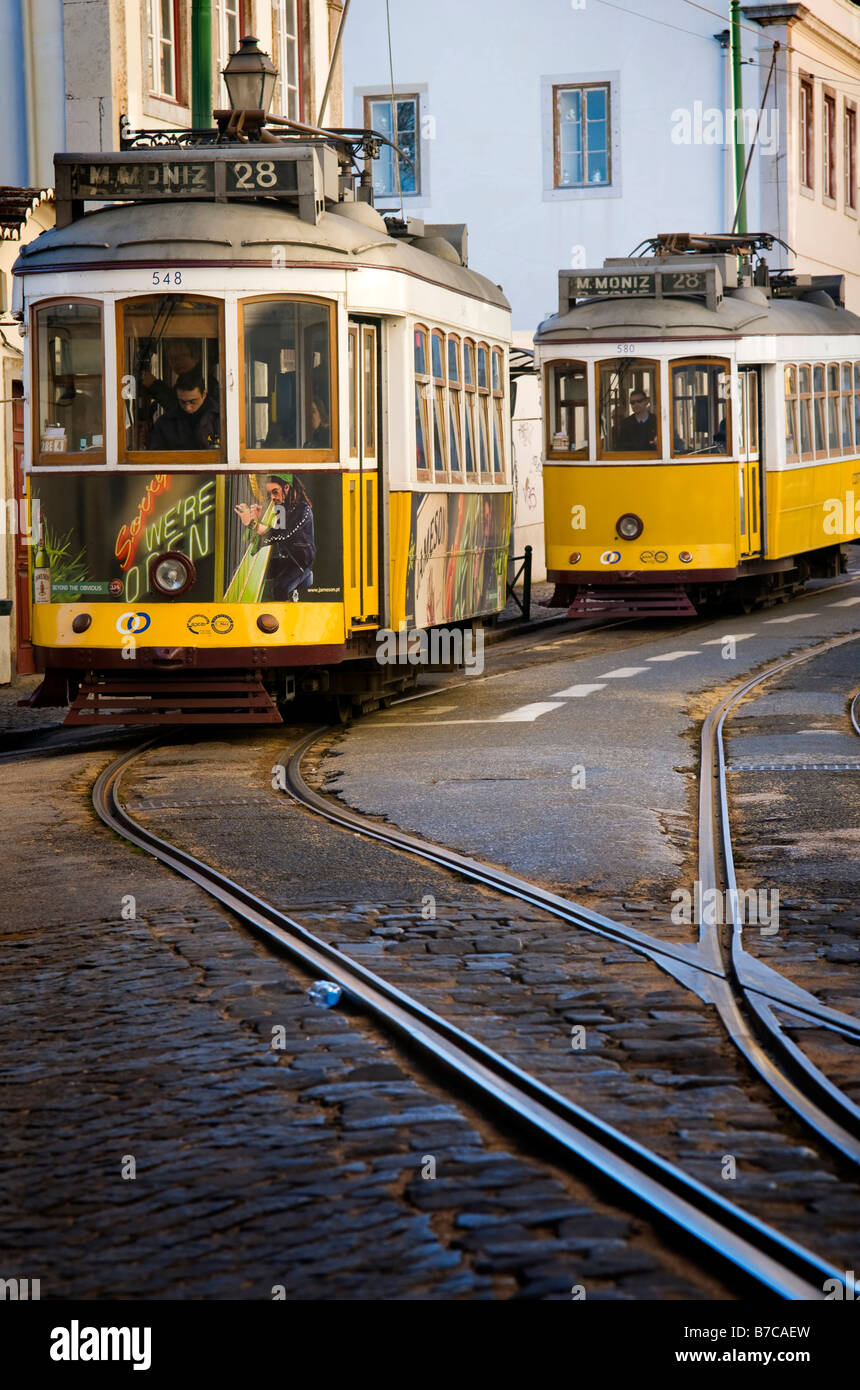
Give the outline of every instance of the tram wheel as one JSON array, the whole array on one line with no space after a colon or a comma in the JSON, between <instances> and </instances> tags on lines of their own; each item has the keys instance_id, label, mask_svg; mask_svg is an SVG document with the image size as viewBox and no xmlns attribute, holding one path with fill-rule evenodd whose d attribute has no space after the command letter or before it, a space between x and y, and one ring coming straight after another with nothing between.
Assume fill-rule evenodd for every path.
<instances>
[{"instance_id":1,"label":"tram wheel","mask_svg":"<svg viewBox=\"0 0 860 1390\"><path fill-rule=\"evenodd\" d=\"M352 717L353 713L352 698L347 695L333 695L329 701L330 714L333 720L341 725L346 725Z\"/></svg>"}]
</instances>

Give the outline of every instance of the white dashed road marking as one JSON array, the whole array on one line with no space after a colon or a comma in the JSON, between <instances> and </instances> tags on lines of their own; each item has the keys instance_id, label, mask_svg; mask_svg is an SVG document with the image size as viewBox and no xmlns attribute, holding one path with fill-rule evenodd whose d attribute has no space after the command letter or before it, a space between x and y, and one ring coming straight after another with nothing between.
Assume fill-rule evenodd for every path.
<instances>
[{"instance_id":1,"label":"white dashed road marking","mask_svg":"<svg viewBox=\"0 0 860 1390\"><path fill-rule=\"evenodd\" d=\"M601 683L593 683L591 684L580 684L571 686L560 692L556 692L553 698L557 699L577 697L583 697L600 690L604 689L605 685Z\"/></svg>"},{"instance_id":2,"label":"white dashed road marking","mask_svg":"<svg viewBox=\"0 0 860 1390\"><path fill-rule=\"evenodd\" d=\"M765 620L767 624L786 624L806 619L814 616L818 616L818 610L807 613L798 615L778 617Z\"/></svg>"},{"instance_id":3,"label":"white dashed road marking","mask_svg":"<svg viewBox=\"0 0 860 1390\"><path fill-rule=\"evenodd\" d=\"M723 637L715 639L710 639L701 644L705 646L712 645L722 645L728 641L738 642L753 637L753 633L742 633L738 634L727 634Z\"/></svg>"},{"instance_id":4,"label":"white dashed road marking","mask_svg":"<svg viewBox=\"0 0 860 1390\"><path fill-rule=\"evenodd\" d=\"M494 722L532 722L546 712L563 707L561 703L548 701L532 703L498 716Z\"/></svg>"},{"instance_id":5,"label":"white dashed road marking","mask_svg":"<svg viewBox=\"0 0 860 1390\"><path fill-rule=\"evenodd\" d=\"M700 654L698 650L691 650L689 651L683 651L667 653L647 658L648 662L671 662L686 657Z\"/></svg>"},{"instance_id":6,"label":"white dashed road marking","mask_svg":"<svg viewBox=\"0 0 860 1390\"><path fill-rule=\"evenodd\" d=\"M618 668L607 673L603 673L601 677L602 680L613 678L628 678L643 672L647 672L650 669L644 665L639 667L626 667Z\"/></svg>"},{"instance_id":7,"label":"white dashed road marking","mask_svg":"<svg viewBox=\"0 0 860 1390\"><path fill-rule=\"evenodd\" d=\"M852 597L849 598L833 602L827 605L836 607L849 606L860 604L860 597Z\"/></svg>"}]
</instances>

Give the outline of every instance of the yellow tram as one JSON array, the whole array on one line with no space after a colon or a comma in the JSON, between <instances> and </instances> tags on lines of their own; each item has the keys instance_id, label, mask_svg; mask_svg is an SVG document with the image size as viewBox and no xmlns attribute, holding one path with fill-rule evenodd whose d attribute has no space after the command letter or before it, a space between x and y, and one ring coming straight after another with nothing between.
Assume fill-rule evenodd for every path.
<instances>
[{"instance_id":1,"label":"yellow tram","mask_svg":"<svg viewBox=\"0 0 860 1390\"><path fill-rule=\"evenodd\" d=\"M119 154L57 156L58 227L23 249L15 268L16 313L25 330L32 378L25 445L30 496L41 535L32 560L32 642L36 668L46 672L38 701L59 704L74 698L70 721L154 722L272 720L295 693L314 692L333 698L341 714L378 701L415 680L414 666L381 663L379 634L468 624L503 608L510 522L509 307L499 288L466 266L466 228L382 218L351 173L357 150L372 156L374 136L355 132L287 136L258 144L151 147L141 138Z\"/></svg>"},{"instance_id":2,"label":"yellow tram","mask_svg":"<svg viewBox=\"0 0 860 1390\"><path fill-rule=\"evenodd\" d=\"M842 278L770 273L761 253L773 243L769 236L682 234L655 238L650 256L607 261L601 269L560 272L560 313L541 324L534 340L544 399L544 485L547 570L572 614L693 614L707 599L727 599L743 608L790 593L811 577L837 575L844 567L846 547L860 532L860 318L842 308Z\"/></svg>"}]
</instances>

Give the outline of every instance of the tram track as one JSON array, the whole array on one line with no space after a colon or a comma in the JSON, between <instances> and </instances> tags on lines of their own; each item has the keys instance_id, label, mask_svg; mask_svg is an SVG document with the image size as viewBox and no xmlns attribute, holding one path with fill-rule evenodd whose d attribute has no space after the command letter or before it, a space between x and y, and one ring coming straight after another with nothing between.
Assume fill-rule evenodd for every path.
<instances>
[{"instance_id":1,"label":"tram track","mask_svg":"<svg viewBox=\"0 0 860 1390\"><path fill-rule=\"evenodd\" d=\"M732 842L723 733L727 717L750 693L793 667L860 638L860 632L834 637L773 664L741 684L710 711L702 726L699 792L699 876L703 901L718 893L723 882L728 941L722 941L717 920L700 922L699 949L711 964L723 963L723 980L711 976L712 1000L733 1040L756 1071L799 1117L845 1157L860 1163L860 1109L836 1087L788 1036L774 1013L775 1004L807 1022L812 1018L825 1027L835 1027L859 1041L858 1020L846 1027L847 1015L833 1020L829 1010L793 1006L789 998L775 999L786 983L783 976L745 950Z\"/></svg>"},{"instance_id":2,"label":"tram track","mask_svg":"<svg viewBox=\"0 0 860 1390\"><path fill-rule=\"evenodd\" d=\"M548 1140L570 1159L599 1174L651 1212L683 1232L752 1282L785 1299L821 1299L826 1279L844 1283L846 1276L810 1251L713 1192L680 1169L548 1087L436 1013L303 928L301 924L201 860L148 831L130 816L120 797L121 779L132 763L161 740L151 739L116 758L99 776L92 791L93 807L106 826L198 885L279 952L284 952L306 969L334 980L352 1002L432 1063L443 1066L486 1105L543 1143Z\"/></svg>"}]
</instances>

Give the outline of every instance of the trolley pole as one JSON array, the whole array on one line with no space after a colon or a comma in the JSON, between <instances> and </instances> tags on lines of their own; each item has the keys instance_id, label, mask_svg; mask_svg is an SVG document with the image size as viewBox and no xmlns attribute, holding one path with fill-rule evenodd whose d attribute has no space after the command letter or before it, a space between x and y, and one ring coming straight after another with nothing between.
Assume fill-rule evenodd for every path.
<instances>
[{"instance_id":1,"label":"trolley pole","mask_svg":"<svg viewBox=\"0 0 860 1390\"><path fill-rule=\"evenodd\" d=\"M746 198L744 185L745 153L743 118L743 103L741 61L741 41L739 12L741 0L730 0L730 34L734 139L734 178L736 210L733 229L745 234L747 230Z\"/></svg>"}]
</instances>

